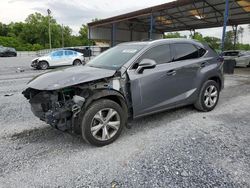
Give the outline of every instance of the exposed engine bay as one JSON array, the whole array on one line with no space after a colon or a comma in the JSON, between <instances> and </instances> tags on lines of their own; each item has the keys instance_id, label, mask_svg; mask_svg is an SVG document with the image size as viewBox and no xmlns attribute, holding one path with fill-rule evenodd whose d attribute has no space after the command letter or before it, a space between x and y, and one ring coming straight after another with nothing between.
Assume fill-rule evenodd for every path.
<instances>
[{"instance_id":1,"label":"exposed engine bay","mask_svg":"<svg viewBox=\"0 0 250 188\"><path fill-rule=\"evenodd\" d=\"M114 96L118 94L120 98L124 98L122 93L127 93L124 82L122 78L117 78L112 77L86 83L83 83L55 90L40 90L32 88L28 88L23 91L23 95L28 99L31 105L31 109L35 116L37 116L40 120L44 121L48 124L57 129L64 131L69 130L73 132L79 130L80 118L79 114L84 111L85 107L92 101L103 96L108 92L107 96L108 95L113 92Z\"/></svg>"}]
</instances>

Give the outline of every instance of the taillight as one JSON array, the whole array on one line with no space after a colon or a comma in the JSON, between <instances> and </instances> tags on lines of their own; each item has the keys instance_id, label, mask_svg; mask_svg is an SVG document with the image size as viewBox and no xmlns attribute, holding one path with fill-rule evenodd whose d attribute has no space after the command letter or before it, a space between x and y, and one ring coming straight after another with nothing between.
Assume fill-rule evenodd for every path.
<instances>
[{"instance_id":1,"label":"taillight","mask_svg":"<svg viewBox=\"0 0 250 188\"><path fill-rule=\"evenodd\" d=\"M224 61L224 59L221 55L220 58L219 56L217 60L221 63L225 62Z\"/></svg>"}]
</instances>

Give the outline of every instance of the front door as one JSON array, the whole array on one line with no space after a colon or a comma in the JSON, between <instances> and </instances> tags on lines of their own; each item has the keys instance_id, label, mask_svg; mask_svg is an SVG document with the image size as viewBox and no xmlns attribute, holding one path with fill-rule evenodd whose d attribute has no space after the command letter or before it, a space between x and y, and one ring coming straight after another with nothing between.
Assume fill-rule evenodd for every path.
<instances>
[{"instance_id":1,"label":"front door","mask_svg":"<svg viewBox=\"0 0 250 188\"><path fill-rule=\"evenodd\" d=\"M199 68L197 59L191 60L182 60L174 59L175 54L174 50L170 50L170 46L167 44L154 47L149 50L143 54L139 61L143 59L151 59L155 60L157 64L155 68L151 69L145 69L143 73L141 74L136 73L134 69L128 70L128 74L130 79L130 83L132 100L133 105L134 117L137 117L162 110L167 108L181 104L183 101L194 93L196 89L193 87L193 83L195 80L197 71Z\"/></svg>"}]
</instances>

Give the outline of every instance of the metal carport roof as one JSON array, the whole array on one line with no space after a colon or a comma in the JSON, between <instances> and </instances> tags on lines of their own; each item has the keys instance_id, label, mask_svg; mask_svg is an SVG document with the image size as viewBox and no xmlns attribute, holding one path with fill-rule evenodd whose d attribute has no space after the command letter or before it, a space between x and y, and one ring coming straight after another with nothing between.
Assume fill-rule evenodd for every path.
<instances>
[{"instance_id":1,"label":"metal carport roof","mask_svg":"<svg viewBox=\"0 0 250 188\"><path fill-rule=\"evenodd\" d=\"M188 30L217 27L223 26L224 21L226 21L228 25L237 25L250 23L250 0L178 0L175 1L151 7L121 15L97 21L88 23L89 31L89 38L94 39L117 41L119 42L133 40L140 40L146 37L151 39L158 38L165 32ZM223 15L227 15L226 7L227 3L229 12L228 17ZM137 36L133 38L133 34Z\"/></svg>"}]
</instances>

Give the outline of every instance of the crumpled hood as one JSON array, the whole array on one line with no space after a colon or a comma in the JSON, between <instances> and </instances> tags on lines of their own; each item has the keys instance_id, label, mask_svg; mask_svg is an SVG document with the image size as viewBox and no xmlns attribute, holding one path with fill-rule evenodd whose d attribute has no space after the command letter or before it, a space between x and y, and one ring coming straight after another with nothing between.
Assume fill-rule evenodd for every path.
<instances>
[{"instance_id":1,"label":"crumpled hood","mask_svg":"<svg viewBox=\"0 0 250 188\"><path fill-rule=\"evenodd\" d=\"M54 90L59 89L70 86L82 83L96 80L113 76L114 75L116 71L115 70L111 70L96 68L91 67L87 66L73 66L75 67L65 68L59 69L42 74L34 78L28 83L28 87L31 88L41 90Z\"/></svg>"}]
</instances>

